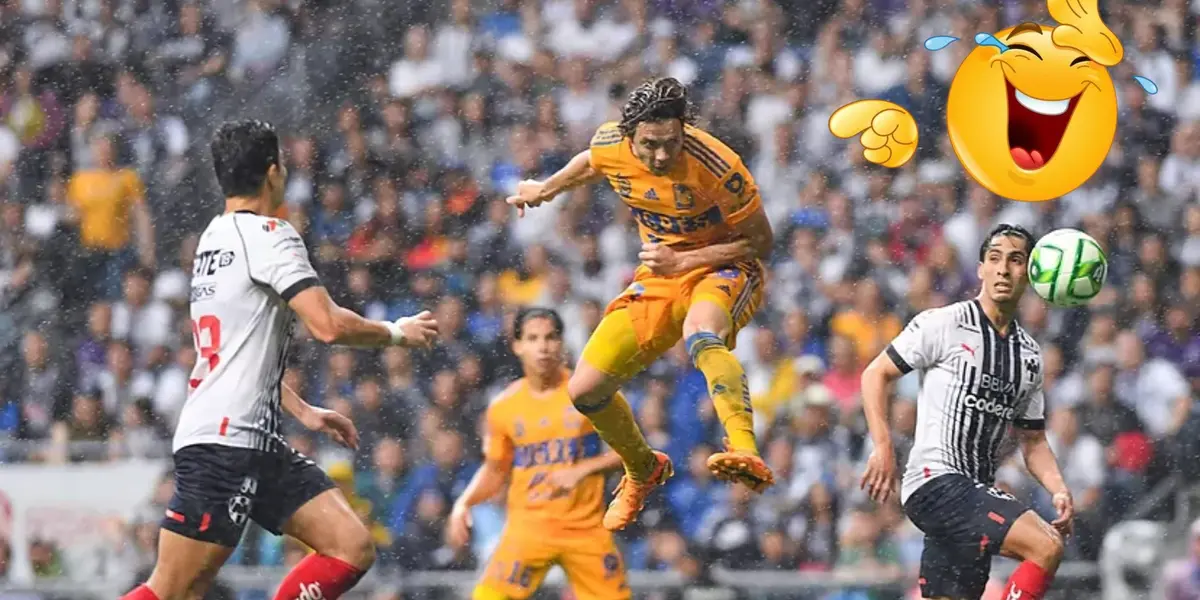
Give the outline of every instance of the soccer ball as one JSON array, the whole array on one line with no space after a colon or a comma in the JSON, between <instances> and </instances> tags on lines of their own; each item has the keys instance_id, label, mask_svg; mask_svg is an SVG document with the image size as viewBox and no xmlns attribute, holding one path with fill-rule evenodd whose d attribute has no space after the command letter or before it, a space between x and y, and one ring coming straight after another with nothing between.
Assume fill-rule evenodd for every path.
<instances>
[{"instance_id":1,"label":"soccer ball","mask_svg":"<svg viewBox=\"0 0 1200 600\"><path fill-rule=\"evenodd\" d=\"M1047 234L1036 242L1029 259L1028 276L1035 293L1055 306L1070 307L1086 304L1100 292L1107 276L1107 257L1095 239L1081 231L1073 229L1058 229Z\"/></svg>"}]
</instances>

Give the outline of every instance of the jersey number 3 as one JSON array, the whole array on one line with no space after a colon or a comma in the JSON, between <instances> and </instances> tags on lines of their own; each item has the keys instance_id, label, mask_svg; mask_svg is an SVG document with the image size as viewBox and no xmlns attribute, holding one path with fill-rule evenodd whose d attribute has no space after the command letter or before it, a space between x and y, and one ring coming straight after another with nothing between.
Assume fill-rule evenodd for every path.
<instances>
[{"instance_id":1,"label":"jersey number 3","mask_svg":"<svg viewBox=\"0 0 1200 600\"><path fill-rule=\"evenodd\" d=\"M192 329L196 348L200 359L207 361L209 373L215 369L221 360L217 352L221 342L221 323L218 317L211 315L205 315L192 322ZM189 383L192 389L197 388L204 377L190 379Z\"/></svg>"}]
</instances>

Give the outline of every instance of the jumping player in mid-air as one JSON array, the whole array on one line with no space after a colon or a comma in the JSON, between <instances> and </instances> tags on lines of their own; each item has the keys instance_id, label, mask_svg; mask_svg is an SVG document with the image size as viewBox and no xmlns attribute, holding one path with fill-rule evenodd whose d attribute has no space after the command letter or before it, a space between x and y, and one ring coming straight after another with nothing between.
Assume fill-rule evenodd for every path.
<instances>
[{"instance_id":1,"label":"jumping player in mid-air","mask_svg":"<svg viewBox=\"0 0 1200 600\"><path fill-rule=\"evenodd\" d=\"M1042 358L1039 346L1015 320L1016 309L1027 285L1027 264L1035 239L1020 226L1001 225L992 230L980 248L977 272L983 288L975 299L919 313L862 374L862 395L873 447L862 483L876 501L885 501L893 491L896 462L888 427L886 386L913 369L923 376L918 398L916 438L902 479L901 498L906 514L926 535L920 570L920 589L926 599L977 600L985 591L993 556L998 553L1023 561L1005 585L1006 598L1013 600L1041 600L1063 556L1063 537L1072 531L1073 503L1045 434ZM992 486L1000 458L1000 445L1010 426L1016 430L1027 469L1052 495L1058 516L1051 525L1011 495Z\"/></svg>"},{"instance_id":2,"label":"jumping player in mid-air","mask_svg":"<svg viewBox=\"0 0 1200 600\"><path fill-rule=\"evenodd\" d=\"M600 525L604 506L604 473L621 465L619 456L606 449L591 425L574 407L566 391L570 374L564 363L563 320L550 309L524 309L515 317L513 350L521 362L523 377L509 386L489 407L486 415L485 462L456 503L447 524L447 538L458 547L469 541L470 508L495 496L508 483L505 530L472 596L473 600L524 600L535 593L552 565L561 565L577 599L584 600L621 600L630 598L622 558L611 533Z\"/></svg>"},{"instance_id":3,"label":"jumping player in mid-air","mask_svg":"<svg viewBox=\"0 0 1200 600\"><path fill-rule=\"evenodd\" d=\"M683 338L696 367L705 375L716 412L728 435L727 449L708 458L708 466L719 479L741 482L759 492L774 483L773 474L758 454L744 370L731 351L737 332L749 322L763 297L765 274L760 260L769 256L774 238L755 182L739 156L719 140L693 125L687 88L673 78L659 78L639 85L622 108L622 121L601 125L588 148L545 181L523 181L508 201L522 214L568 190L607 178L619 198L632 209L643 243L634 282L613 302L585 347L567 387L575 406L590 419L603 439L622 457L626 473L604 518L604 527L620 530L635 519L649 493L673 474L668 456L648 446L626 401L616 395L618 388Z\"/></svg>"},{"instance_id":4,"label":"jumping player in mid-air","mask_svg":"<svg viewBox=\"0 0 1200 600\"><path fill-rule=\"evenodd\" d=\"M276 534L286 533L316 551L296 565L279 587L274 600L334 600L353 587L374 562L375 552L371 536L340 491L317 465L285 444L279 430L284 409L310 430L324 432L346 446L357 447L357 432L350 421L334 412L311 406L281 383L296 314L315 338L331 345L428 347L436 336L436 323L427 312L393 322L373 322L335 304L318 279L299 233L287 222L268 216L281 206L286 178L275 129L259 120L224 123L210 144L216 176L225 197L225 211L208 223L196 250L191 286L190 311L198 360L191 374L188 397L180 415L173 443L176 489L162 523L157 562L148 582L124 596L123 600L193 600L201 598L238 543L249 520Z\"/></svg>"}]
</instances>

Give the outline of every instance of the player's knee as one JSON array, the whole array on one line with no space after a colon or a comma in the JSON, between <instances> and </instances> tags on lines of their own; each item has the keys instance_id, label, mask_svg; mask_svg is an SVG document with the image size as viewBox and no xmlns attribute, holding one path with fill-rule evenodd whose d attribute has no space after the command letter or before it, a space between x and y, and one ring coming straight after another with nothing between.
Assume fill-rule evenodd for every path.
<instances>
[{"instance_id":1,"label":"player's knee","mask_svg":"<svg viewBox=\"0 0 1200 600\"><path fill-rule=\"evenodd\" d=\"M367 528L363 526L350 536L345 545L345 561L354 566L361 572L367 572L374 564L377 557L375 544Z\"/></svg>"},{"instance_id":2,"label":"player's knee","mask_svg":"<svg viewBox=\"0 0 1200 600\"><path fill-rule=\"evenodd\" d=\"M729 336L732 327L731 318L726 308L711 301L701 300L693 304L686 315L682 329L684 338L688 339L697 334L711 334L723 341Z\"/></svg>"},{"instance_id":3,"label":"player's knee","mask_svg":"<svg viewBox=\"0 0 1200 600\"><path fill-rule=\"evenodd\" d=\"M572 375L568 381L567 387L568 395L576 409L585 414L603 409L607 404L611 402L616 390L613 386L605 385L602 377L593 376L584 369L577 369Z\"/></svg>"},{"instance_id":4,"label":"player's knee","mask_svg":"<svg viewBox=\"0 0 1200 600\"><path fill-rule=\"evenodd\" d=\"M685 335L685 347L694 364L703 351L713 348L727 348L724 336L716 332L705 329L699 329L692 333Z\"/></svg>"},{"instance_id":5,"label":"player's knee","mask_svg":"<svg viewBox=\"0 0 1200 600\"><path fill-rule=\"evenodd\" d=\"M1065 552L1065 539L1056 531L1051 530L1046 532L1045 540L1036 548L1028 559L1050 572L1054 572L1063 559Z\"/></svg>"},{"instance_id":6,"label":"player's knee","mask_svg":"<svg viewBox=\"0 0 1200 600\"><path fill-rule=\"evenodd\" d=\"M356 521L354 526L345 526L340 528L334 546L323 552L325 554L353 566L361 572L366 572L372 567L376 559L376 547L373 539L365 525Z\"/></svg>"},{"instance_id":7,"label":"player's knee","mask_svg":"<svg viewBox=\"0 0 1200 600\"><path fill-rule=\"evenodd\" d=\"M1050 573L1054 573L1063 559L1065 552L1065 542L1060 533L1039 519L1035 534L1026 536L1017 554L1024 560L1035 563Z\"/></svg>"}]
</instances>

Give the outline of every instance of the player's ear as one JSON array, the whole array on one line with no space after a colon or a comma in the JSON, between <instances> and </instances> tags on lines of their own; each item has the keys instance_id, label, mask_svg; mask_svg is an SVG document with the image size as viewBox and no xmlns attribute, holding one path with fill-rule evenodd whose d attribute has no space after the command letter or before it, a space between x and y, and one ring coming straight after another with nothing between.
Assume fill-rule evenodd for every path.
<instances>
[{"instance_id":1,"label":"player's ear","mask_svg":"<svg viewBox=\"0 0 1200 600\"><path fill-rule=\"evenodd\" d=\"M267 172L266 183L274 187L280 186L284 177L281 165L277 163L269 165Z\"/></svg>"},{"instance_id":2,"label":"player's ear","mask_svg":"<svg viewBox=\"0 0 1200 600\"><path fill-rule=\"evenodd\" d=\"M981 259L981 261L977 263L977 277L981 283L984 279L983 272L984 274L984 263Z\"/></svg>"}]
</instances>

